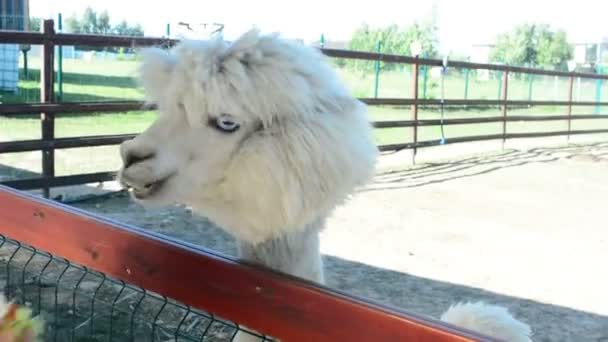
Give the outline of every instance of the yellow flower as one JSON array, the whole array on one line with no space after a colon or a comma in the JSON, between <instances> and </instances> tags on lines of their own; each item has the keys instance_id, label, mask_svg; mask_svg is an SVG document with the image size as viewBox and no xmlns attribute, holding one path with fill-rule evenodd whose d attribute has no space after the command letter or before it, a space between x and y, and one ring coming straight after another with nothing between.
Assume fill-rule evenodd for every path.
<instances>
[{"instance_id":1,"label":"yellow flower","mask_svg":"<svg viewBox=\"0 0 608 342\"><path fill-rule=\"evenodd\" d=\"M20 306L16 304L8 302L4 296L0 295L0 342L35 342L40 338L43 332L43 322L37 317L32 317L32 312L29 308Z\"/></svg>"}]
</instances>

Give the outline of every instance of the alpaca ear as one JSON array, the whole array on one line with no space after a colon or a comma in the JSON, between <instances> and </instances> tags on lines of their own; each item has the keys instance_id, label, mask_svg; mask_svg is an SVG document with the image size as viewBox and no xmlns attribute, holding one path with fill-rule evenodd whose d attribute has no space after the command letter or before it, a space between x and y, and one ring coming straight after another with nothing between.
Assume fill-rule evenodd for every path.
<instances>
[{"instance_id":1,"label":"alpaca ear","mask_svg":"<svg viewBox=\"0 0 608 342\"><path fill-rule=\"evenodd\" d=\"M140 51L143 61L139 70L139 80L145 91L146 100L154 102L161 98L168 86L173 71L175 66L175 59L165 50L158 48L145 48Z\"/></svg>"}]
</instances>

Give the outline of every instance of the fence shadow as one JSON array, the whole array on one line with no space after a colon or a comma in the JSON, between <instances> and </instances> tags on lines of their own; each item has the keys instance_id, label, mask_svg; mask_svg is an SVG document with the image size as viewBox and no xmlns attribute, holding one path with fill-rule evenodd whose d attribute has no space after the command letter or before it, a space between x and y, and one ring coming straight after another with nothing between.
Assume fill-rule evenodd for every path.
<instances>
[{"instance_id":1,"label":"fence shadow","mask_svg":"<svg viewBox=\"0 0 608 342\"><path fill-rule=\"evenodd\" d=\"M593 313L562 306L538 302L533 300L505 295L478 288L431 279L380 268L332 256L324 256L326 270L326 280L329 287L338 289L354 295L366 298L391 306L402 308L408 311L429 316L436 319L452 304L462 301L482 301L507 307L516 317L530 325L534 333L533 341L595 341L608 341L608 316Z\"/></svg>"},{"instance_id":2,"label":"fence shadow","mask_svg":"<svg viewBox=\"0 0 608 342\"><path fill-rule=\"evenodd\" d=\"M41 177L41 174L30 170L16 167L0 163L0 182L14 180L27 179L31 179Z\"/></svg>"},{"instance_id":3,"label":"fence shadow","mask_svg":"<svg viewBox=\"0 0 608 342\"><path fill-rule=\"evenodd\" d=\"M526 150L518 150L514 149L495 154L471 157L448 162L432 163L403 170L386 172L377 176L374 182L370 187L359 190L362 192L420 187L427 185L448 182L454 180L482 175L508 168L511 168L533 163L549 163L565 159L585 159L592 162L608 162L608 142L600 142L591 144L574 144L562 147L539 147Z\"/></svg>"}]
</instances>

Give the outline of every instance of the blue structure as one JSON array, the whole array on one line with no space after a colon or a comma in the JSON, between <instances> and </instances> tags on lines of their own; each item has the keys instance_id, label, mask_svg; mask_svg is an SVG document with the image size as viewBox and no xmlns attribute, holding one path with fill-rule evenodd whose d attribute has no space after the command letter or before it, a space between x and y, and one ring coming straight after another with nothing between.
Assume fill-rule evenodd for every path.
<instances>
[{"instance_id":1,"label":"blue structure","mask_svg":"<svg viewBox=\"0 0 608 342\"><path fill-rule=\"evenodd\" d=\"M0 0L0 30L17 30L21 31L29 29L29 0Z\"/></svg>"},{"instance_id":2,"label":"blue structure","mask_svg":"<svg viewBox=\"0 0 608 342\"><path fill-rule=\"evenodd\" d=\"M26 51L30 49L29 45L8 44L0 44L0 90L15 92L19 89L17 87L19 76L19 50ZM29 30L29 0L0 0L0 30L13 30L22 31Z\"/></svg>"}]
</instances>

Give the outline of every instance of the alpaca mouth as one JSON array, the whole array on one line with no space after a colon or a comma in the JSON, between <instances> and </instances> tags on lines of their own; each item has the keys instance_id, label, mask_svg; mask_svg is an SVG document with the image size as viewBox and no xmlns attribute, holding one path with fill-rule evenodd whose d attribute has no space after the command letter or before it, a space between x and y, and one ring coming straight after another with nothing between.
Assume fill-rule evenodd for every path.
<instances>
[{"instance_id":1,"label":"alpaca mouth","mask_svg":"<svg viewBox=\"0 0 608 342\"><path fill-rule=\"evenodd\" d=\"M161 190L166 183L170 177L162 179L152 182L145 184L143 188L138 188L127 184L126 189L131 192L136 199L145 199L155 195Z\"/></svg>"}]
</instances>

